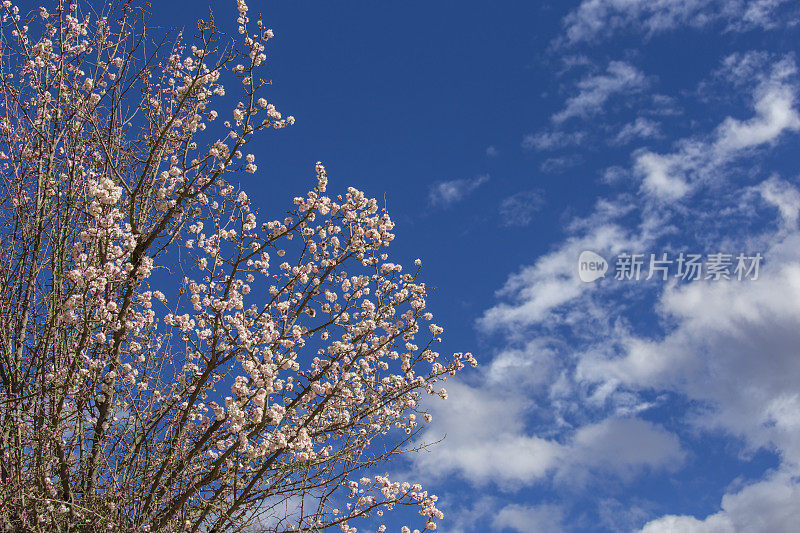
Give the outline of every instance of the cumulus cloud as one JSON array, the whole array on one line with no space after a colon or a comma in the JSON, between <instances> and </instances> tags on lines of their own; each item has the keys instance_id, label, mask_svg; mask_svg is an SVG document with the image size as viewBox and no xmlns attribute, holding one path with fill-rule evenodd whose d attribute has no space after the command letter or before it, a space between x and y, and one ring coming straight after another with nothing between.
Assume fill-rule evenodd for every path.
<instances>
[{"instance_id":1,"label":"cumulus cloud","mask_svg":"<svg viewBox=\"0 0 800 533\"><path fill-rule=\"evenodd\" d=\"M437 446L426 452L414 456L414 463L418 470L432 476L456 473L476 484L485 484L489 482L527 484L545 476L555 465L563 453L560 444L524 434L524 414L526 405L517 398L506 395L497 395L496 391L476 388L457 382L450 382L447 387L449 399L445 402L433 401L431 407L434 419L424 434L424 441L434 441L446 436L447 446Z\"/></svg>"},{"instance_id":2,"label":"cumulus cloud","mask_svg":"<svg viewBox=\"0 0 800 533\"><path fill-rule=\"evenodd\" d=\"M627 482L649 469L670 472L686 459L679 437L708 433L731 436L731 448L745 455L762 449L775 452L779 466L747 484L733 483L709 516L655 515L648 509L644 533L680 532L793 531L797 523L800 464L800 359L796 356L800 340L800 191L796 180L760 174L756 162L788 134L799 131L794 61L773 58L759 67L749 66L751 108L723 119L705 133L676 141L673 149L661 155L644 149L632 152L630 169L618 168L615 174L639 177L638 189L598 200L591 215L567 224L567 237L528 266L509 276L495 303L477 321L483 333L501 332L502 343L478 384L458 386L451 397L458 403L464 386L468 400L461 413L478 412L475 425L491 427L490 433L438 426L455 437L441 455L430 455L428 466L439 465L476 483L503 482L509 487L545 482L583 486L602 475ZM581 283L575 272L579 252L590 249L608 258L624 252L670 250L695 244L713 247L704 252L761 252L765 260L757 280L645 284ZM673 433L647 419L646 412L667 396L687 401L670 415L685 427ZM637 331L633 324L643 309L652 311L646 332ZM507 528L528 509L518 505L508 511ZM742 213L762 221L757 228L738 226ZM638 510L635 528L645 523L644 511ZM714 218L725 231L704 224ZM494 417L514 422L496 427ZM746 168L746 182L734 167ZM627 303L641 304L631 313ZM508 457L517 458L514 470ZM629 180L616 178L621 187Z\"/></svg>"},{"instance_id":3,"label":"cumulus cloud","mask_svg":"<svg viewBox=\"0 0 800 533\"><path fill-rule=\"evenodd\" d=\"M438 446L414 456L413 461L420 474L434 477L455 473L474 485L496 484L508 490L535 484L550 478L561 485L576 487L588 482L592 475L609 475L629 479L647 469L673 469L682 463L685 455L676 437L656 424L635 418L610 418L578 428L560 440L539 437L526 431L525 413L528 406L516 396L503 392L503 387L478 388L452 381L448 386L448 401L431 404L434 420L424 434L424 440L433 441L446 436L446 446Z\"/></svg>"},{"instance_id":4,"label":"cumulus cloud","mask_svg":"<svg viewBox=\"0 0 800 533\"><path fill-rule=\"evenodd\" d=\"M794 533L800 520L800 486L792 476L780 472L772 475L763 481L751 484L740 491L726 494L722 499L720 511L701 519L690 516L667 515L649 522L641 529L641 533L736 533L740 532L757 533Z\"/></svg>"},{"instance_id":5,"label":"cumulus cloud","mask_svg":"<svg viewBox=\"0 0 800 533\"><path fill-rule=\"evenodd\" d=\"M621 61L611 61L608 66L605 73L601 74L588 76L577 83L579 93L567 100L564 109L552 116L552 120L558 124L574 117L581 117L585 118L601 112L605 104L612 96L620 94L629 94L641 91L649 85L647 77L640 71L628 63Z\"/></svg>"},{"instance_id":6,"label":"cumulus cloud","mask_svg":"<svg viewBox=\"0 0 800 533\"><path fill-rule=\"evenodd\" d=\"M683 463L684 453L677 437L656 424L636 418L609 418L600 422L584 426L576 431L569 445L570 462L562 466L561 476L567 479L574 480L582 473L594 471L604 471L629 480L644 468L674 470Z\"/></svg>"},{"instance_id":7,"label":"cumulus cloud","mask_svg":"<svg viewBox=\"0 0 800 533\"><path fill-rule=\"evenodd\" d=\"M508 529L522 533L549 533L560 531L564 528L564 510L560 506L548 504L529 506L511 504L504 507L494 517L492 524L495 531L500 531Z\"/></svg>"},{"instance_id":8,"label":"cumulus cloud","mask_svg":"<svg viewBox=\"0 0 800 533\"><path fill-rule=\"evenodd\" d=\"M791 234L771 248L761 253L771 261L761 268L757 282L743 283L737 280L693 283L667 289L660 299L660 309L664 318L676 326L660 340L633 336L623 339L624 357L588 357L579 364L578 373L581 379L641 389L645 388L668 389L710 406L696 421L706 427L719 428L745 439L752 448L777 447L789 463L800 464L800 400L797 385L800 381L800 361L797 357L797 347L800 343L800 254L800 234Z\"/></svg>"},{"instance_id":9,"label":"cumulus cloud","mask_svg":"<svg viewBox=\"0 0 800 533\"><path fill-rule=\"evenodd\" d=\"M470 179L461 179L446 181L441 181L432 185L429 192L429 200L431 205L447 207L462 200L468 195L490 179L488 175L480 175Z\"/></svg>"}]
</instances>

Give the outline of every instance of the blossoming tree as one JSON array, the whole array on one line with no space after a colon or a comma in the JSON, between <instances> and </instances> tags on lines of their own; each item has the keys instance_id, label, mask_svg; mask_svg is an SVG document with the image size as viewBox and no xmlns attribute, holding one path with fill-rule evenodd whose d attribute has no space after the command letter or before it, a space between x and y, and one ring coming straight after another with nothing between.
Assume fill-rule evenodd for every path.
<instances>
[{"instance_id":1,"label":"blossoming tree","mask_svg":"<svg viewBox=\"0 0 800 533\"><path fill-rule=\"evenodd\" d=\"M425 394L447 396L438 383L475 360L467 353L443 360L431 347L442 331L425 309L426 287L418 279L419 263L409 271L387 260L393 222L375 201L352 187L343 196L329 197L324 166L316 165L316 185L276 220L261 219L234 179L257 171L256 158L245 149L254 136L293 124L262 96L268 84L259 76L272 30L250 20L244 0L238 0L238 37L228 40L210 19L198 23L194 40L161 41L153 50L143 11L125 3L107 5L102 12L61 1L26 15L7 0L0 7L0 490L0 523L3 531L320 531L330 527L353 532L359 519L380 531L383 512L402 506L417 507L421 530L436 529L437 498L415 484L393 481L381 472L384 463L412 448L423 421L431 420L419 402ZM223 112L225 85L238 104Z\"/></svg>"}]
</instances>

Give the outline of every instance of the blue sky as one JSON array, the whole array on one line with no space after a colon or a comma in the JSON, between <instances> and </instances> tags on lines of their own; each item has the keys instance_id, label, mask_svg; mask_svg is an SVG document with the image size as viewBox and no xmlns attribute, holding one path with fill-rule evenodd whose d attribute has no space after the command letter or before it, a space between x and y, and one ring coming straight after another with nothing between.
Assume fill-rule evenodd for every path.
<instances>
[{"instance_id":1,"label":"blue sky","mask_svg":"<svg viewBox=\"0 0 800 533\"><path fill-rule=\"evenodd\" d=\"M797 149L800 138L798 51L800 5L786 0L619 0L471 2L252 2L248 4L276 33L268 52L273 83L269 96L281 112L297 117L295 126L264 137L257 148L259 171L244 187L263 212L280 211L314 182L314 162L325 162L332 192L354 186L384 200L397 224L392 254L405 264L421 256L427 283L436 288L429 305L446 329L443 351L473 351L481 364L449 385L450 400L430 403L435 419L424 435L427 441L448 434L442 444L396 468L441 496L446 517L440 529L446 532L628 531L665 532L795 531L800 515L800 189ZM758 280L614 280L615 258L622 254L681 254L762 254ZM208 11L201 2L155 4L153 22L186 28ZM584 249L598 253L610 263L606 277L586 284L577 277L578 256ZM235 5L213 3L218 21L233 23Z\"/></svg>"}]
</instances>

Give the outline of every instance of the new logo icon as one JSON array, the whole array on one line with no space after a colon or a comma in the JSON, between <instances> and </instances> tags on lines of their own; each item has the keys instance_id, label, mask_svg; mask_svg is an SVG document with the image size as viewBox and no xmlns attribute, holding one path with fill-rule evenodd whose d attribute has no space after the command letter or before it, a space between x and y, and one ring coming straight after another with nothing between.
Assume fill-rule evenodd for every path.
<instances>
[{"instance_id":1,"label":"new logo icon","mask_svg":"<svg viewBox=\"0 0 800 533\"><path fill-rule=\"evenodd\" d=\"M578 274L582 282L588 283L593 282L600 278L604 277L608 269L608 263L602 256L592 251L587 250L581 253L578 260Z\"/></svg>"}]
</instances>

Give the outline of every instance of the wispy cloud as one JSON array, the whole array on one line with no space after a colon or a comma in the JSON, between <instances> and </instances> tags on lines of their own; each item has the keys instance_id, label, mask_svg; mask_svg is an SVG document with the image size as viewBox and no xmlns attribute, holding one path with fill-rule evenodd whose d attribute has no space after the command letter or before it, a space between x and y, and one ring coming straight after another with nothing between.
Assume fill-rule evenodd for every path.
<instances>
[{"instance_id":1,"label":"wispy cloud","mask_svg":"<svg viewBox=\"0 0 800 533\"><path fill-rule=\"evenodd\" d=\"M607 250L613 254L636 248L643 249L647 243L612 221L604 220L600 223L594 224L592 230L584 235L571 237L550 252L539 257L535 264L526 267L509 277L498 295L505 300L488 309L479 320L479 326L486 331L500 330L507 331L519 330L523 327L547 321L551 318L556 310L565 304L572 301L592 288L581 282L574 273L575 263L581 251L589 249L598 251Z\"/></svg>"},{"instance_id":2,"label":"wispy cloud","mask_svg":"<svg viewBox=\"0 0 800 533\"><path fill-rule=\"evenodd\" d=\"M644 150L636 155L634 167L642 179L642 190L655 199L670 201L680 199L698 185L717 179L725 179L718 172L733 161L743 157L750 150L774 143L786 133L800 131L800 115L795 106L797 95L797 86L790 81L796 70L794 63L781 60L771 71L771 76L760 83L753 92L753 104L754 116L746 120L727 117L708 138L687 139L681 142L677 151L661 155Z\"/></svg>"},{"instance_id":3,"label":"wispy cloud","mask_svg":"<svg viewBox=\"0 0 800 533\"><path fill-rule=\"evenodd\" d=\"M465 197L490 179L489 174L484 174L468 179L461 179L446 181L441 181L432 185L429 192L429 200L431 205L447 207L464 199Z\"/></svg>"},{"instance_id":4,"label":"wispy cloud","mask_svg":"<svg viewBox=\"0 0 800 533\"><path fill-rule=\"evenodd\" d=\"M611 144L619 145L623 145L639 139L650 139L662 137L661 127L659 123L653 120L642 117L638 117L635 121L625 124L613 139Z\"/></svg>"},{"instance_id":5,"label":"wispy cloud","mask_svg":"<svg viewBox=\"0 0 800 533\"><path fill-rule=\"evenodd\" d=\"M533 215L543 207L544 203L544 195L542 191L536 190L519 192L518 193L506 198L500 203L499 210L501 218L501 223L506 226L527 226L533 219Z\"/></svg>"},{"instance_id":6,"label":"wispy cloud","mask_svg":"<svg viewBox=\"0 0 800 533\"><path fill-rule=\"evenodd\" d=\"M595 41L600 38L607 38L620 31L632 31L652 35L684 26L699 28L721 21L729 30L745 30L757 27L768 29L788 21L780 15L795 14L791 0L584 0L579 7L567 15L564 20L566 35L564 41L570 44Z\"/></svg>"},{"instance_id":7,"label":"wispy cloud","mask_svg":"<svg viewBox=\"0 0 800 533\"><path fill-rule=\"evenodd\" d=\"M585 118L601 112L605 104L613 95L622 94L629 94L641 91L649 85L648 78L639 70L628 63L621 61L611 61L608 66L605 73L585 77L577 83L579 93L567 100L564 109L551 117L554 123L559 124L573 117L581 117Z\"/></svg>"},{"instance_id":8,"label":"wispy cloud","mask_svg":"<svg viewBox=\"0 0 800 533\"><path fill-rule=\"evenodd\" d=\"M730 117L720 126L718 133L718 139L714 146L719 150L727 153L763 144L772 142L787 130L792 131L800 131L800 118L798 111L794 108L795 92L793 87L778 82L768 83L758 91L755 104L756 116L744 122Z\"/></svg>"},{"instance_id":9,"label":"wispy cloud","mask_svg":"<svg viewBox=\"0 0 800 533\"><path fill-rule=\"evenodd\" d=\"M782 218L784 227L790 230L796 230L798 227L798 217L800 214L800 191L792 185L776 176L773 176L760 184L757 188L761 195L763 200L777 207Z\"/></svg>"},{"instance_id":10,"label":"wispy cloud","mask_svg":"<svg viewBox=\"0 0 800 533\"><path fill-rule=\"evenodd\" d=\"M583 162L583 157L579 154L571 154L573 155L552 158L548 158L540 164L540 170L545 173L561 173L572 167L579 165Z\"/></svg>"},{"instance_id":11,"label":"wispy cloud","mask_svg":"<svg viewBox=\"0 0 800 533\"><path fill-rule=\"evenodd\" d=\"M495 157L499 155L499 151L495 146L491 145L486 148L485 152L487 156L491 157Z\"/></svg>"},{"instance_id":12,"label":"wispy cloud","mask_svg":"<svg viewBox=\"0 0 800 533\"><path fill-rule=\"evenodd\" d=\"M750 51L733 53L725 57L722 61L720 67L714 71L714 77L725 81L739 87L750 85L755 79L763 75L766 66L770 60L770 56L767 52L760 50L752 50Z\"/></svg>"},{"instance_id":13,"label":"wispy cloud","mask_svg":"<svg viewBox=\"0 0 800 533\"><path fill-rule=\"evenodd\" d=\"M486 333L499 332L504 342L478 385L457 385L453 397L463 410L476 403L484 405L481 420L503 415L515 421L503 431L500 455L481 448L490 435L461 433L457 427L446 427L455 437L454 455L436 457L445 468L479 484L491 481L513 487L543 480L576 486L603 473L626 481L645 469L668 470L684 458L683 430L670 427L675 434L639 415L660 402L661 395L688 399L692 407L671 406L673 416L693 434L708 432L730 435L746 454L758 450L775 450L780 465L753 482L730 484L715 511L705 517L638 514L630 529L646 523L643 533L692 532L793 531L800 516L800 397L797 392L800 370L796 354L800 333L800 192L796 180L761 175L758 161L790 134L800 132L800 115L797 110L798 86L793 61L779 59L758 67L748 66L750 107L736 116L722 117L704 133L677 139L667 153L635 150L629 168L615 167L617 185L633 190L598 200L592 214L567 225L568 236L531 264L510 276L498 295L498 303L485 311L478 325ZM593 250L612 257L623 251L679 248L696 243L762 252L768 260L758 280L746 285L736 281L667 283L663 287L581 283L573 270L581 250ZM647 297L655 301L648 319L665 326L659 334L635 332L628 302ZM509 509L505 527L512 528L532 509L519 505ZM748 216L770 221L756 230L738 226ZM526 458L513 469L504 459L505 453ZM522 391L499 393L495 387L511 383ZM740 89L746 84L730 79Z\"/></svg>"},{"instance_id":14,"label":"wispy cloud","mask_svg":"<svg viewBox=\"0 0 800 533\"><path fill-rule=\"evenodd\" d=\"M524 137L522 143L522 147L527 150L535 149L541 151L557 149L573 145L580 145L586 136L585 132L579 131L569 133L561 131L543 131L535 134L529 134Z\"/></svg>"}]
</instances>

